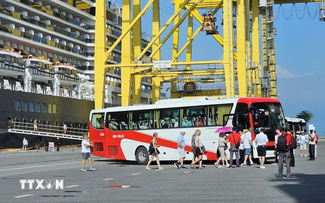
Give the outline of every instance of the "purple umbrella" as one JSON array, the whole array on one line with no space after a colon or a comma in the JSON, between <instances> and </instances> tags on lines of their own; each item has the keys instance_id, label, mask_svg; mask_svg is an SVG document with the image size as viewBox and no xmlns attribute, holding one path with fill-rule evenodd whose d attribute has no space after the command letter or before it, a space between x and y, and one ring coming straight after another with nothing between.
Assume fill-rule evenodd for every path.
<instances>
[{"instance_id":1,"label":"purple umbrella","mask_svg":"<svg viewBox=\"0 0 325 203\"><path fill-rule=\"evenodd\" d=\"M218 129L214 132L217 133L223 133L232 132L232 127L222 127Z\"/></svg>"}]
</instances>

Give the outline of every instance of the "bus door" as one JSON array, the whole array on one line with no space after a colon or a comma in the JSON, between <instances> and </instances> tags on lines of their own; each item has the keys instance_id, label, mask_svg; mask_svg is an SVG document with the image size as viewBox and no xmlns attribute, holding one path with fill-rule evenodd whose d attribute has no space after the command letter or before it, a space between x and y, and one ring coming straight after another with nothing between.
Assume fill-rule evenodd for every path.
<instances>
[{"instance_id":1,"label":"bus door","mask_svg":"<svg viewBox=\"0 0 325 203\"><path fill-rule=\"evenodd\" d=\"M105 149L104 149L106 157L108 158L119 159L125 159L125 157L121 147L121 142L130 135L131 131L129 131L129 129L133 129L133 125L131 123L131 117L129 120L129 113L127 112L108 112L105 116L105 134L104 143Z\"/></svg>"},{"instance_id":2,"label":"bus door","mask_svg":"<svg viewBox=\"0 0 325 203\"><path fill-rule=\"evenodd\" d=\"M93 152L91 152L95 155L103 157L104 155L104 140L105 136L104 127L104 117L105 113L103 112L93 112L91 116L91 120L89 126L90 140L93 144Z\"/></svg>"}]
</instances>

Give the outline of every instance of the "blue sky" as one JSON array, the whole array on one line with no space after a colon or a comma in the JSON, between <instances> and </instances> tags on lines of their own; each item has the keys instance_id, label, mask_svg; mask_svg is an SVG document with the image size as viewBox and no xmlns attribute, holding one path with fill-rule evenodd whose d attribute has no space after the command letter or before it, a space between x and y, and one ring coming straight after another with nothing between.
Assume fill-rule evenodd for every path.
<instances>
[{"instance_id":1,"label":"blue sky","mask_svg":"<svg viewBox=\"0 0 325 203\"><path fill-rule=\"evenodd\" d=\"M310 3L307 5L303 4L276 5L274 6L276 35L275 40L276 49L277 77L277 88L280 100L284 109L285 115L289 117L294 117L303 110L307 110L313 113L315 117L309 123L314 124L318 135L325 135L325 125L322 124L325 119L325 108L323 104L325 100L325 91L324 87L325 73L325 22L319 20L319 3ZM207 36L202 31L197 38L193 41L193 56L192 61L211 60L218 60L222 59L222 48L211 36ZM161 27L173 13L173 7L168 0L161 0ZM171 60L172 36L162 48L162 60ZM151 30L151 11L148 12L142 21L142 30L150 36ZM185 20L180 29L180 49L186 41L186 27L187 23ZM221 23L222 15L220 11L216 14L217 20L216 25L219 26L220 35L222 36L222 28ZM194 31L199 27L199 23L194 19ZM185 57L183 53L179 60L185 62ZM210 10L201 10L200 14L206 13ZM142 7L148 1L142 0ZM115 0L121 6L121 0Z\"/></svg>"}]
</instances>

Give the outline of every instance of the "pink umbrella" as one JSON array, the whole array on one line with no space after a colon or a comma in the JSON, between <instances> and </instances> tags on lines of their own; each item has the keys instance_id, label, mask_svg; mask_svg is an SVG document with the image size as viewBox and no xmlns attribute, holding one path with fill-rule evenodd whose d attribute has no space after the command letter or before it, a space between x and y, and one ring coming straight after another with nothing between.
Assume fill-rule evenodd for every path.
<instances>
[{"instance_id":1,"label":"pink umbrella","mask_svg":"<svg viewBox=\"0 0 325 203\"><path fill-rule=\"evenodd\" d=\"M223 133L232 132L232 127L222 127L218 129L214 132L217 133Z\"/></svg>"}]
</instances>

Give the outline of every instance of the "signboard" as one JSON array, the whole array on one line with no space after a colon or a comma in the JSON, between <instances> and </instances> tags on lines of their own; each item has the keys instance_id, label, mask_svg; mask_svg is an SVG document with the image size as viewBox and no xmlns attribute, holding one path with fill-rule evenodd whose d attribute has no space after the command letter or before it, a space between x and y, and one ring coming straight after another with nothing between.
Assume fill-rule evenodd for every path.
<instances>
[{"instance_id":1,"label":"signboard","mask_svg":"<svg viewBox=\"0 0 325 203\"><path fill-rule=\"evenodd\" d=\"M167 60L163 61L154 61L153 64L154 66L152 67L157 68L171 68L171 60Z\"/></svg>"},{"instance_id":2,"label":"signboard","mask_svg":"<svg viewBox=\"0 0 325 203\"><path fill-rule=\"evenodd\" d=\"M54 150L54 146L55 148L54 142L49 142L49 149L53 148L52 149L52 153Z\"/></svg>"}]
</instances>

